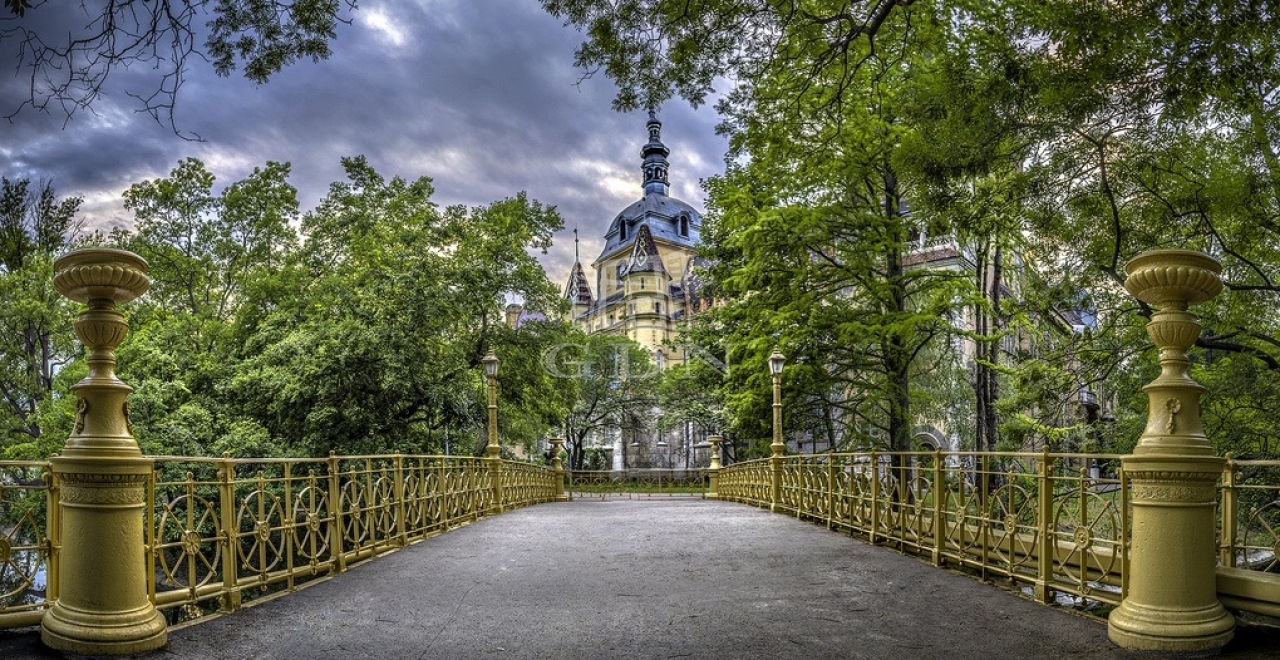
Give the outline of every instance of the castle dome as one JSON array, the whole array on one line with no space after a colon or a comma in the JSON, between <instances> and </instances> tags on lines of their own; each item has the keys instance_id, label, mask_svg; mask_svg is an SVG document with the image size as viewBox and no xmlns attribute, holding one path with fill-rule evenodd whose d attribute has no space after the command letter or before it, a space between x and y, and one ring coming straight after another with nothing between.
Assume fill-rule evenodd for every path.
<instances>
[{"instance_id":1,"label":"castle dome","mask_svg":"<svg viewBox=\"0 0 1280 660\"><path fill-rule=\"evenodd\" d=\"M698 243L701 226L701 215L689 204L668 195L669 149L662 143L660 133L661 123L651 109L647 126L650 141L641 149L642 169L644 174L643 197L618 213L605 233L606 244L595 263L598 264L607 258L630 248L639 234L641 226L649 226L649 232L654 239L692 249Z\"/></svg>"}]
</instances>

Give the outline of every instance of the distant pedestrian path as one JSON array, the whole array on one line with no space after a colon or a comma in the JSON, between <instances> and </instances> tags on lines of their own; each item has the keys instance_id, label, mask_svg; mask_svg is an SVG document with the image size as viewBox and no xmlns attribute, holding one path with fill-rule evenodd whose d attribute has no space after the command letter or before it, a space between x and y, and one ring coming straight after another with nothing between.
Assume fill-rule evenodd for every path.
<instances>
[{"instance_id":1,"label":"distant pedestrian path","mask_svg":"<svg viewBox=\"0 0 1280 660\"><path fill-rule=\"evenodd\" d=\"M488 518L358 565L336 577L231 614L171 630L168 648L144 657L208 659L489 658L806 658L1130 658L1110 644L1102 622L1031 602L966 576L791 518L741 504L674 497L670 499L582 501L539 505ZM38 633L29 630L0 635L0 658L62 657L39 645ZM1269 658L1255 635L1246 633L1219 658Z\"/></svg>"}]
</instances>

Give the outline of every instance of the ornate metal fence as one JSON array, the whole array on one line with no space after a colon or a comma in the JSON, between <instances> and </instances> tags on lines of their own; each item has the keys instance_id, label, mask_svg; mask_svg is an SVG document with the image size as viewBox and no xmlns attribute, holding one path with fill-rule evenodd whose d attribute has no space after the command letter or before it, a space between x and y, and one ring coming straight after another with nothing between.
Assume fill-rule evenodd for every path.
<instances>
[{"instance_id":1,"label":"ornate metal fence","mask_svg":"<svg viewBox=\"0 0 1280 660\"><path fill-rule=\"evenodd\" d=\"M704 497L708 489L707 473L706 469L627 469L629 470L567 471L569 484L568 493L569 499L592 499L664 497L675 496Z\"/></svg>"},{"instance_id":2,"label":"ornate metal fence","mask_svg":"<svg viewBox=\"0 0 1280 660\"><path fill-rule=\"evenodd\" d=\"M177 621L215 609L234 610L245 600L292 589L309 580L341 571L351 564L490 514L494 490L492 466L486 458L390 455L386 456L334 456L327 459L259 459L156 457L149 489L146 544L153 602ZM56 595L45 585L54 585L58 542L49 532L57 529L56 508L48 505L58 494L47 463L0 462L0 629L35 625ZM556 499L555 472L545 467L504 460L501 471L503 510Z\"/></svg>"},{"instance_id":3,"label":"ornate metal fence","mask_svg":"<svg viewBox=\"0 0 1280 660\"><path fill-rule=\"evenodd\" d=\"M57 528L51 522L56 513L50 505L53 486L48 462L0 461L0 629L18 627L37 624L54 595L49 592L50 548L56 545L56 539L51 539L47 530Z\"/></svg>"},{"instance_id":4,"label":"ornate metal fence","mask_svg":"<svg viewBox=\"0 0 1280 660\"><path fill-rule=\"evenodd\" d=\"M963 566L1022 584L1041 601L1063 593L1113 604L1123 595L1129 487L1118 471L1118 456L1038 453L871 453L785 456L780 465L778 502L772 502L773 467L768 458L738 463L719 471L720 498L767 507L929 558L933 563ZM147 558L153 576L152 601L177 621L217 608L234 609L245 600L295 588L307 580L341 571L351 564L487 515L493 510L493 469L486 459L456 456L335 456L327 459L256 459L157 457L149 491ZM1220 486L1218 591L1230 608L1280 617L1280 461L1228 460ZM0 629L35 625L56 596L58 487L46 462L0 462ZM706 470L630 470L568 473L573 498L705 496ZM556 499L554 471L525 463L502 463L502 510Z\"/></svg>"},{"instance_id":5,"label":"ornate metal fence","mask_svg":"<svg viewBox=\"0 0 1280 660\"><path fill-rule=\"evenodd\" d=\"M1114 604L1122 597L1127 490L1121 476L1103 476L1095 469L1099 464L1118 465L1119 456L1034 453L873 453L785 456L780 465L778 501L770 499L774 467L768 458L731 465L720 473L720 497L771 508L927 557L937 565L954 564L1023 583L1043 602L1058 592Z\"/></svg>"},{"instance_id":6,"label":"ornate metal fence","mask_svg":"<svg viewBox=\"0 0 1280 660\"><path fill-rule=\"evenodd\" d=\"M1280 460L1235 460L1229 455L1220 488L1219 529L1220 565L1217 579L1220 600L1230 608L1254 612L1280 618Z\"/></svg>"}]
</instances>

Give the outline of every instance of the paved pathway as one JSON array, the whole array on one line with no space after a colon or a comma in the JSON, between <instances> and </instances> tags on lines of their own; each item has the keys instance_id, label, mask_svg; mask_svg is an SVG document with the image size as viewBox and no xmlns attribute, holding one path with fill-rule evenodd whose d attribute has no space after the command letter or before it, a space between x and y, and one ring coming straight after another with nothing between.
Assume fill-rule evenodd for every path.
<instances>
[{"instance_id":1,"label":"paved pathway","mask_svg":"<svg viewBox=\"0 0 1280 660\"><path fill-rule=\"evenodd\" d=\"M1055 608L1039 605L960 574L799 521L745 505L688 499L542 504L486 519L357 566L338 577L232 614L172 630L168 648L144 657L155 660L184 659L515 659L680 658L702 659L937 658L1083 658L1132 658L1109 644L1103 623ZM0 659L61 657L40 646L36 632L0 633ZM1248 632L1219 658L1271 658L1279 638Z\"/></svg>"}]
</instances>

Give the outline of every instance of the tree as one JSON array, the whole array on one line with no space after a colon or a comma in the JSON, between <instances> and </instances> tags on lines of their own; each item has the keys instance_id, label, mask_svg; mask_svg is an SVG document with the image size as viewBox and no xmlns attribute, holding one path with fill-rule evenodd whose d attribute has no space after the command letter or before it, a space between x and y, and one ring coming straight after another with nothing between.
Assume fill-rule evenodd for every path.
<instances>
[{"instance_id":1,"label":"tree","mask_svg":"<svg viewBox=\"0 0 1280 660\"><path fill-rule=\"evenodd\" d=\"M287 270L296 292L264 315L255 333L246 340L246 356L229 385L229 392L257 422L309 454L444 450L447 437L454 452L478 451L482 445L485 401L480 360L490 348L504 361L498 377L502 401L531 403L523 415L503 403L503 444L531 443L564 413L563 398L538 366L537 354L563 336L552 321L511 328L502 321L507 296L523 299L527 310L550 317L559 297L528 249L545 247L561 222L557 213L522 194L480 208L438 207L431 199L434 190L429 179L384 178L361 157L343 160L349 180L333 184L326 199L302 220L303 244Z\"/></svg>"},{"instance_id":2,"label":"tree","mask_svg":"<svg viewBox=\"0 0 1280 660\"><path fill-rule=\"evenodd\" d=\"M0 179L0 298L6 302L0 314L0 433L0 458L44 459L61 443L44 438L53 410L53 398L60 371L77 356L71 328L75 307L53 289L53 259L68 246L80 223L75 217L81 202L80 198L58 199L51 184L45 183L33 189L29 180Z\"/></svg>"},{"instance_id":3,"label":"tree","mask_svg":"<svg viewBox=\"0 0 1280 660\"><path fill-rule=\"evenodd\" d=\"M577 342L559 345L543 356L549 370L568 385L573 393L572 402L564 421L571 469L584 469L588 438L606 436L613 429L623 436L623 452L630 444L625 440L643 431L657 401L656 388L660 376L648 353L643 347L626 337L608 334L580 335Z\"/></svg>"},{"instance_id":4,"label":"tree","mask_svg":"<svg viewBox=\"0 0 1280 660\"><path fill-rule=\"evenodd\" d=\"M27 78L28 97L6 114L9 119L26 109L44 112L57 109L70 119L78 110L90 109L98 101L109 79L117 69L140 65L153 68L156 81L154 89L128 92L143 110L177 130L174 114L178 95L190 70L189 59L210 60L217 75L227 76L240 67L247 79L264 84L276 72L301 58L326 59L344 10L355 10L354 0L295 0L270 4L248 0L160 0L153 2L107 0L81 5L81 16L40 0L5 0L8 15L0 19L0 43L11 44L18 74Z\"/></svg>"},{"instance_id":5,"label":"tree","mask_svg":"<svg viewBox=\"0 0 1280 660\"><path fill-rule=\"evenodd\" d=\"M245 358L244 347L257 330L259 319L289 295L285 265L298 248L293 224L299 215L296 190L288 183L289 165L271 162L215 193L215 178L198 159L181 160L168 177L136 183L125 192L125 207L135 213L133 232L115 238L150 262L152 285L147 297L133 305L130 340L119 348L122 377L133 385L132 414L139 443L149 452L200 455L232 451L238 455L274 455L283 449L268 430L226 397L226 387Z\"/></svg>"}]
</instances>

